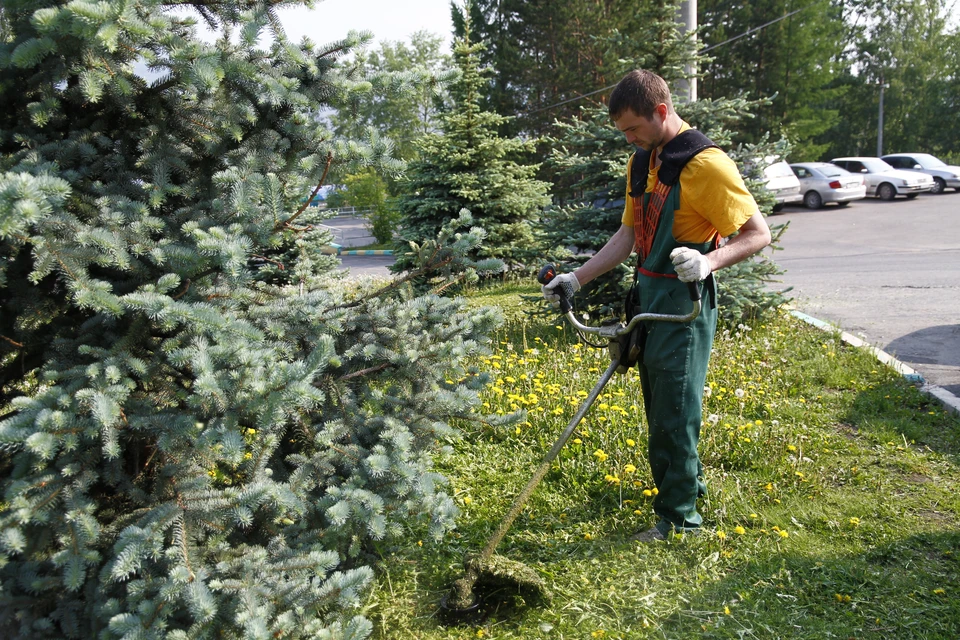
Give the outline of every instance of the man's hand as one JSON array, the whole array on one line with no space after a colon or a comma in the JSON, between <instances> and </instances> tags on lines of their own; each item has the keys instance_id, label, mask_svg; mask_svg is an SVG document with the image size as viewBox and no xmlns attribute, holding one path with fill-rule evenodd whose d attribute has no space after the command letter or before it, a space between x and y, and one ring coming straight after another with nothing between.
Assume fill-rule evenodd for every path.
<instances>
[{"instance_id":1,"label":"man's hand","mask_svg":"<svg viewBox=\"0 0 960 640\"><path fill-rule=\"evenodd\" d=\"M704 280L711 272L711 267L705 255L693 249L685 247L679 247L671 252L670 256L680 281L685 282L694 282Z\"/></svg>"},{"instance_id":2,"label":"man's hand","mask_svg":"<svg viewBox=\"0 0 960 640\"><path fill-rule=\"evenodd\" d=\"M544 298L555 306L559 306L560 296L555 290L560 286L568 299L572 298L575 292L579 290L581 286L576 276L572 273L567 273L558 275L546 285L541 287Z\"/></svg>"}]
</instances>

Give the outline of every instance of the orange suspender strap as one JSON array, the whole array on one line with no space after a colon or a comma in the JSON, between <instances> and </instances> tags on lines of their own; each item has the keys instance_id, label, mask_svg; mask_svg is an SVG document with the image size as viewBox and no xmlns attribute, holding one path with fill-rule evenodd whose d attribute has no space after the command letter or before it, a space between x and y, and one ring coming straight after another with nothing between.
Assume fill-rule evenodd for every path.
<instances>
[{"instance_id":1,"label":"orange suspender strap","mask_svg":"<svg viewBox=\"0 0 960 640\"><path fill-rule=\"evenodd\" d=\"M645 212L643 205L643 196L633 198L635 244L634 248L638 255L638 268L650 253L655 234L662 212L663 207L671 189L670 185L665 185L658 180L650 196Z\"/></svg>"}]
</instances>

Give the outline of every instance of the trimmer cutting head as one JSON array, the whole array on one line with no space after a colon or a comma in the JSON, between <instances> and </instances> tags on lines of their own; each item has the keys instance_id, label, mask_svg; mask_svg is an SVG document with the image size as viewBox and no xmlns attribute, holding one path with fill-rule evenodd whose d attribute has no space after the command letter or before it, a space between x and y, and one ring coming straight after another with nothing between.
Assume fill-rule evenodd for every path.
<instances>
[{"instance_id":1,"label":"trimmer cutting head","mask_svg":"<svg viewBox=\"0 0 960 640\"><path fill-rule=\"evenodd\" d=\"M549 602L551 596L544 581L534 570L522 563L497 555L491 556L489 560L484 560L478 555L469 554L464 561L465 575L454 582L450 591L441 601L442 616L449 622L458 623L468 622L483 614L483 604L498 600L505 600L515 595L520 597L528 605L535 606Z\"/></svg>"}]
</instances>

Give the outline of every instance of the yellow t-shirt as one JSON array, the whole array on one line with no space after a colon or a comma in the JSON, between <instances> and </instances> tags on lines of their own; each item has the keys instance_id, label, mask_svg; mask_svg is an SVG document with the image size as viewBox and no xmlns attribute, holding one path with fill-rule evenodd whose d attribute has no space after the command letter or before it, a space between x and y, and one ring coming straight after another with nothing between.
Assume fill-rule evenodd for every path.
<instances>
[{"instance_id":1,"label":"yellow t-shirt","mask_svg":"<svg viewBox=\"0 0 960 640\"><path fill-rule=\"evenodd\" d=\"M691 159L680 174L680 207L674 212L673 235L678 242L693 243L703 243L712 240L716 232L723 238L731 235L759 210L755 200L747 189L736 165L723 151L717 148L709 148L699 153ZM624 225L633 227L634 212L632 199L629 195L633 157L631 157L627 170L627 186L626 203L622 219ZM646 192L653 192L656 182L659 165L649 171ZM685 122L678 133L688 130L690 126Z\"/></svg>"}]
</instances>

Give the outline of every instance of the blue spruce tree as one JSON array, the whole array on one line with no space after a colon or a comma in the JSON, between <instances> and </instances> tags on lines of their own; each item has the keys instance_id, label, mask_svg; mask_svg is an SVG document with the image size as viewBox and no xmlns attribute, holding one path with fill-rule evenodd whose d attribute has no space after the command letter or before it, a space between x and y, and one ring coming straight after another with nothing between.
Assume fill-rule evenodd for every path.
<instances>
[{"instance_id":1,"label":"blue spruce tree","mask_svg":"<svg viewBox=\"0 0 960 640\"><path fill-rule=\"evenodd\" d=\"M363 554L370 544L417 526L442 537L457 513L429 456L450 433L449 418L470 416L483 376L464 368L464 359L483 350L498 319L493 311L466 313L458 300L411 296L397 284L348 296L327 273L336 265L318 252L319 232L303 203L326 179L363 166L394 170L387 143L338 141L318 120L319 109L349 102L352 91L369 91L369 83L336 74L335 61L368 36L354 35L328 46L288 41L278 23L273 0L231 0L190 5L218 36L212 44L198 38L196 21L156 0L9 0L0 10L0 422L0 638L364 638L371 626L355 609L373 574ZM465 269L484 235L461 217L424 244L420 272L436 264ZM263 264L294 275L263 278ZM417 82L416 73L391 78L393 85Z\"/></svg>"}]
</instances>

